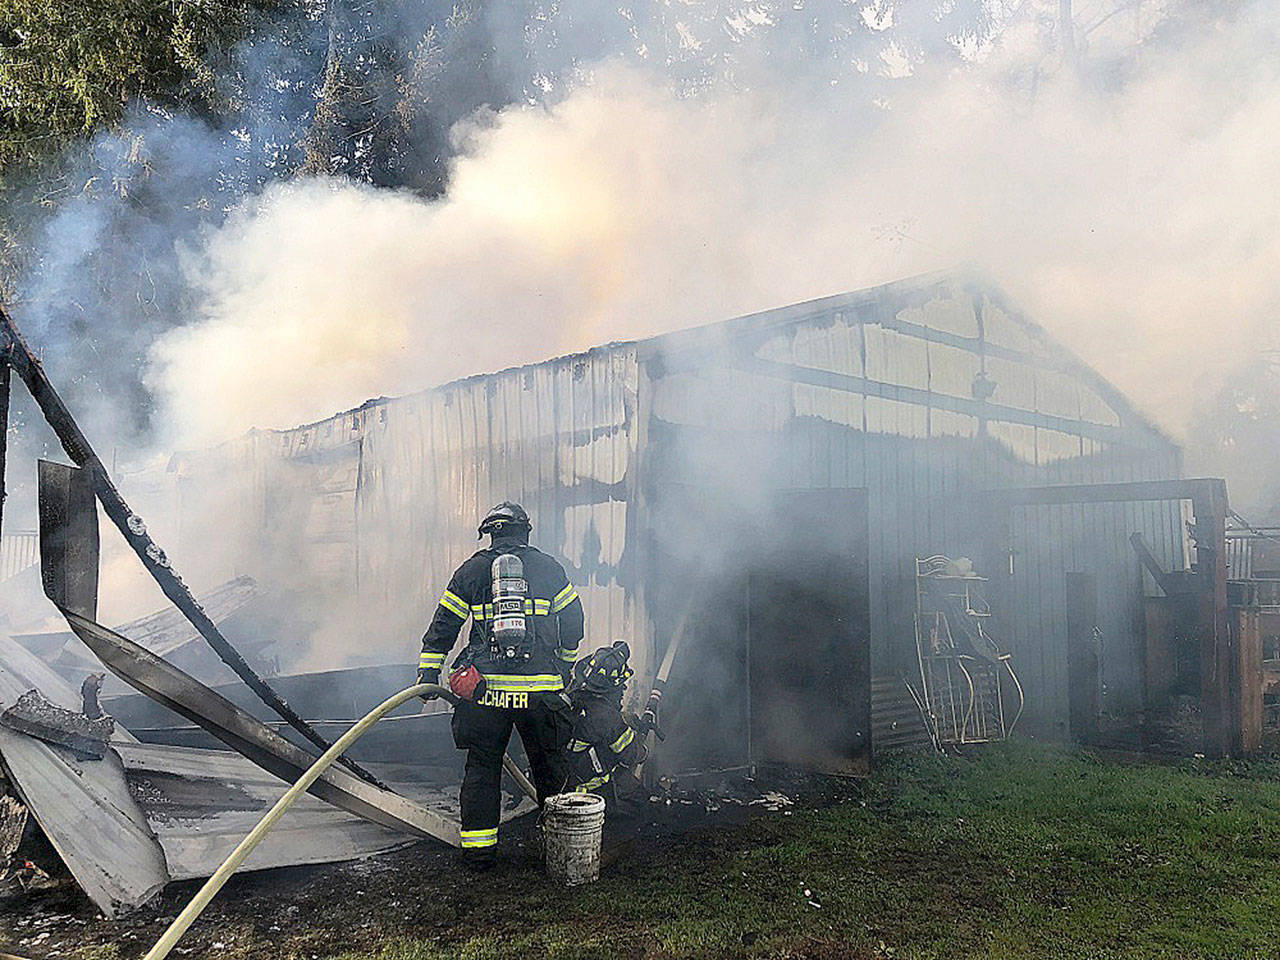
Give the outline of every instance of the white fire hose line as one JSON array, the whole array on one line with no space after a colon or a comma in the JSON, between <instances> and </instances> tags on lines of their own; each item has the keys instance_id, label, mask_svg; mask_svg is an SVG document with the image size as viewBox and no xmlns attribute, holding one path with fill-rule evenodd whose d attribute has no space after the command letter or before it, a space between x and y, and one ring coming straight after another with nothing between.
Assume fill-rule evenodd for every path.
<instances>
[{"instance_id":1,"label":"white fire hose line","mask_svg":"<svg viewBox=\"0 0 1280 960\"><path fill-rule=\"evenodd\" d=\"M428 694L434 694L456 704L457 699L451 690L435 684L418 684L401 691L381 703L355 724L327 750L276 802L208 880L145 956L144 960L163 960L224 885L293 803L350 747L358 740L381 718L410 699ZM504 755L504 766L526 793L536 801L536 794L528 780L510 758Z\"/></svg>"}]
</instances>

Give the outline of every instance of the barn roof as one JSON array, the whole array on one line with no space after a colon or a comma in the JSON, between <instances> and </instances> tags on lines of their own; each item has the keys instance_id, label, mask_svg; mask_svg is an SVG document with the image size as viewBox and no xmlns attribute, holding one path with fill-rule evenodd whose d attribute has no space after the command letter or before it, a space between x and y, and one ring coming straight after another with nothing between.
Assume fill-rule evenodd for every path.
<instances>
[{"instance_id":1,"label":"barn roof","mask_svg":"<svg viewBox=\"0 0 1280 960\"><path fill-rule=\"evenodd\" d=\"M847 321L879 325L923 340L1014 362L1034 361L1085 384L1112 409L1125 433L1143 436L1147 444L1177 448L1173 440L1113 384L1014 305L996 284L972 269L962 268L923 274L854 291L813 299L635 340L614 341L547 359L460 378L402 396L373 398L356 407L287 430L265 431L271 433L297 433L373 408L424 395L468 388L477 383L623 351L633 352L640 361L661 365L681 361L691 362L727 348L738 352L790 328L828 324L838 315ZM958 292L967 293L986 309L996 309L1016 325L1035 348L1034 356L1026 350L991 342L988 338L961 334L902 319L900 312ZM916 398L913 391L894 390L893 399L937 403L938 395ZM1017 411L996 403L987 408L999 419L1004 412L1018 419ZM976 413L976 401L959 400L960 412Z\"/></svg>"}]
</instances>

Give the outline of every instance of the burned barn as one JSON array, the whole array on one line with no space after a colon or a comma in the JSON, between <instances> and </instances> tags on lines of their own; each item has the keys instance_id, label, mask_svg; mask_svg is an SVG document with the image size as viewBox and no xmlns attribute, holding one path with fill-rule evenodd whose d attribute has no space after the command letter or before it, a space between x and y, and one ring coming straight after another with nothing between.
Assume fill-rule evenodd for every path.
<instances>
[{"instance_id":1,"label":"burned barn","mask_svg":"<svg viewBox=\"0 0 1280 960\"><path fill-rule=\"evenodd\" d=\"M1194 560L1185 532L1187 506L1179 498L1087 503L1007 502L1000 492L1054 485L1152 481L1180 476L1180 449L1111 386L982 280L951 273L927 276L453 382L415 395L373 401L323 421L284 431L257 431L229 445L173 459L164 486L177 514L193 503L219 503L225 575L281 580L302 597L341 597L358 615L339 644L352 663L398 665L411 678L417 640L453 568L474 548L476 520L493 501L518 499L533 516L535 542L564 561L585 603L589 647L621 637L631 642L641 696L673 636L687 637L671 668L662 763L670 771L726 769L776 759L847 771L864 770L873 750L923 737L932 626L920 576L957 570L967 597L960 615L992 653L986 680L966 672L969 698L986 699L997 736L1015 722L1042 736L1070 737L1074 704L1119 717L1143 708L1143 596L1154 591L1129 543L1138 532L1164 570L1186 570ZM961 739L983 739L964 705L933 724L953 723ZM204 530L177 522L179 555L196 554Z\"/></svg>"}]
</instances>

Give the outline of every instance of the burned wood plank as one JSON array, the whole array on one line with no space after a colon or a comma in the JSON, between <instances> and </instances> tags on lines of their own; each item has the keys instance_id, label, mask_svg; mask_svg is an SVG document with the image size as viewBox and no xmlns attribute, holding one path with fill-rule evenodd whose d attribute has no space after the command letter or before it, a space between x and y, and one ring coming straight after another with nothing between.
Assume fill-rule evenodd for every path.
<instances>
[{"instance_id":1,"label":"burned wood plank","mask_svg":"<svg viewBox=\"0 0 1280 960\"><path fill-rule=\"evenodd\" d=\"M109 749L101 760L79 761L67 750L0 726L0 753L16 793L88 897L106 915L115 917L149 901L169 880L163 853L129 791L120 759ZM25 691L36 687L54 704L73 711L79 701L76 693L28 652L0 634L0 707L11 706ZM127 732L119 731L122 739L131 739Z\"/></svg>"},{"instance_id":2,"label":"burned wood plank","mask_svg":"<svg viewBox=\"0 0 1280 960\"><path fill-rule=\"evenodd\" d=\"M0 796L0 874L2 874L9 861L16 852L23 836L28 816L26 809L16 798L9 796Z\"/></svg>"},{"instance_id":3,"label":"burned wood plank","mask_svg":"<svg viewBox=\"0 0 1280 960\"><path fill-rule=\"evenodd\" d=\"M0 714L0 724L41 741L68 748L78 759L102 759L108 749L107 744L115 728L115 721L108 717L90 719L82 714L59 707L51 702L36 689L30 689Z\"/></svg>"},{"instance_id":4,"label":"burned wood plank","mask_svg":"<svg viewBox=\"0 0 1280 960\"><path fill-rule=\"evenodd\" d=\"M98 518L88 472L78 468L44 460L38 460L38 501L42 583L45 594L57 604L90 619L96 619L99 564L99 537Z\"/></svg>"}]
</instances>

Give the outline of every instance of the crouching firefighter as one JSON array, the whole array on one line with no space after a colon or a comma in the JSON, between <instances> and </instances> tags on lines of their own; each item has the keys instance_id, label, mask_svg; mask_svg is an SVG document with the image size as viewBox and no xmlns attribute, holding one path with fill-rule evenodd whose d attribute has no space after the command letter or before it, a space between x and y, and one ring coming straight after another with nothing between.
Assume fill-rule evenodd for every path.
<instances>
[{"instance_id":1,"label":"crouching firefighter","mask_svg":"<svg viewBox=\"0 0 1280 960\"><path fill-rule=\"evenodd\" d=\"M500 817L502 758L514 727L518 731L532 767L532 777L540 802L556 792L565 779L564 751L570 732L569 708L562 692L583 634L583 609L577 593L559 562L528 544L532 525L526 512L517 504L502 502L483 518L478 534L490 537L490 546L475 553L453 575L423 639L418 675L419 683L438 683L443 664L465 621L472 620L468 643L450 666L449 687L460 699L451 722L456 747L468 751L460 793L462 845L466 864L482 870L493 864Z\"/></svg>"},{"instance_id":2,"label":"crouching firefighter","mask_svg":"<svg viewBox=\"0 0 1280 960\"><path fill-rule=\"evenodd\" d=\"M607 816L627 813L622 808L638 798L643 791L632 771L645 760L644 730L627 722L622 713L622 701L628 680L633 674L629 661L629 646L623 641L615 641L611 647L598 650L575 664L568 694L573 710L573 728L569 744L570 768L566 785L569 790L594 793L605 797Z\"/></svg>"}]
</instances>

